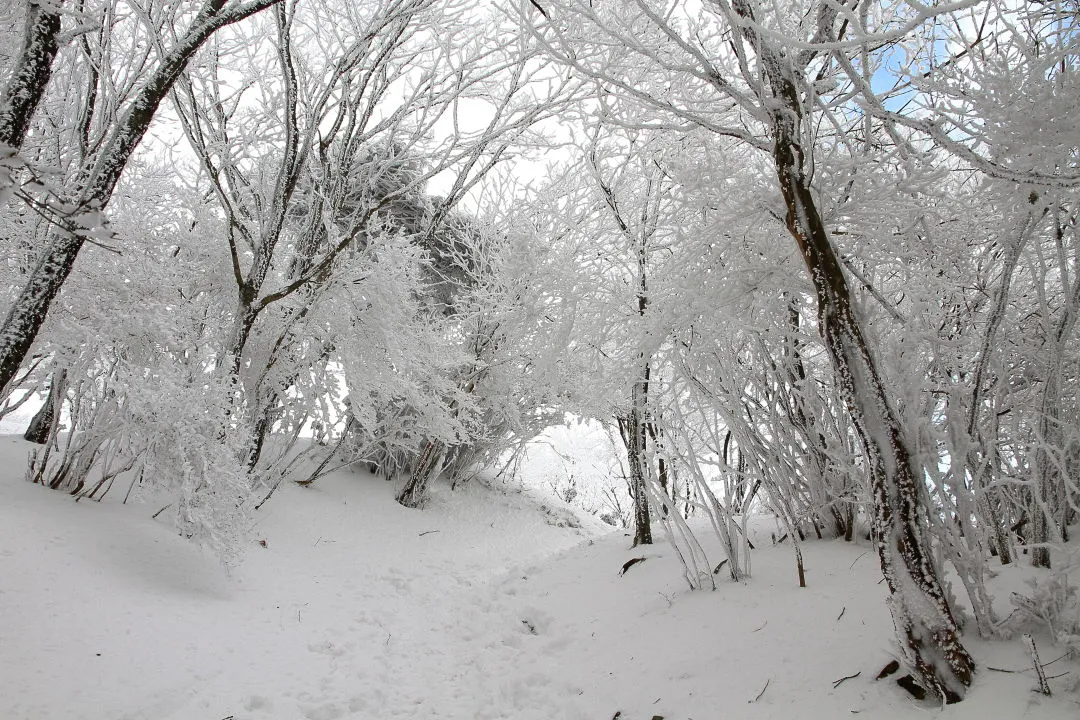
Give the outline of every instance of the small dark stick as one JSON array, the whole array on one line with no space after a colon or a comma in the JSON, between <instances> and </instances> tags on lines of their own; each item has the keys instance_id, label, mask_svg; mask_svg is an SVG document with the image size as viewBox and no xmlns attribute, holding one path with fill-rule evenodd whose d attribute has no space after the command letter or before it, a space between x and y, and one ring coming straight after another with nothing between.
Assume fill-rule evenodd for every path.
<instances>
[{"instance_id":1,"label":"small dark stick","mask_svg":"<svg viewBox=\"0 0 1080 720\"><path fill-rule=\"evenodd\" d=\"M550 17L543 7L535 0L530 0L530 2L544 17L550 21Z\"/></svg>"},{"instance_id":2,"label":"small dark stick","mask_svg":"<svg viewBox=\"0 0 1080 720\"><path fill-rule=\"evenodd\" d=\"M861 675L861 670L855 674L843 677L833 682L834 689L838 688L840 684L847 680L856 678Z\"/></svg>"}]
</instances>

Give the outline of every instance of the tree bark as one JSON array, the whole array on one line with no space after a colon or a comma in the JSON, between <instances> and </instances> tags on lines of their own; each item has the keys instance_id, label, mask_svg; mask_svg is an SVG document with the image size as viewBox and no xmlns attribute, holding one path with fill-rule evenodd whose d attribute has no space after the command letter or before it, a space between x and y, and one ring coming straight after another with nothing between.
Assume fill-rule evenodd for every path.
<instances>
[{"instance_id":1,"label":"tree bark","mask_svg":"<svg viewBox=\"0 0 1080 720\"><path fill-rule=\"evenodd\" d=\"M447 449L446 445L439 441L426 441L423 451L412 472L410 478L397 496L398 503L406 507L413 508L419 507L425 498L428 485L442 470Z\"/></svg>"},{"instance_id":2,"label":"tree bark","mask_svg":"<svg viewBox=\"0 0 1080 720\"><path fill-rule=\"evenodd\" d=\"M60 9L63 5L63 0L53 0L47 3L36 0L29 0L27 10L23 46L12 71L9 82L0 98L0 146L6 145L17 150L21 147L33 116L51 78L53 63L59 47L58 38L61 26Z\"/></svg>"},{"instance_id":3,"label":"tree bark","mask_svg":"<svg viewBox=\"0 0 1080 720\"><path fill-rule=\"evenodd\" d=\"M647 400L649 367L647 363L644 369L645 377L635 382L632 392L631 409L627 419L628 442L627 448L634 505L635 530L633 546L653 543L646 473L649 469L646 446L647 438L646 422L644 415Z\"/></svg>"}]
</instances>

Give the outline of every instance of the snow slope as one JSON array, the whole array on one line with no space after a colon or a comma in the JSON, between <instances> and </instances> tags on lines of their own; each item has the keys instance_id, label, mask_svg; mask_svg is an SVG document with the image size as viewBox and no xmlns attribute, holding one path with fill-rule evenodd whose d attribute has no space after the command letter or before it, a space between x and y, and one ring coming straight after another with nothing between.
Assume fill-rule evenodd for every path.
<instances>
[{"instance_id":1,"label":"snow slope","mask_svg":"<svg viewBox=\"0 0 1080 720\"><path fill-rule=\"evenodd\" d=\"M630 550L628 538L576 517L557 501L476 484L454 493L440 489L422 512L395 505L391 486L366 474L337 473L309 489L286 487L260 511L257 537L242 566L228 573L211 557L175 535L153 506L81 502L23 482L23 441L0 436L0 692L2 719L286 720L360 718L611 720L770 718L1078 718L1077 665L1054 664L1072 674L1052 681L1056 694L1049 699L1034 693L1031 673L980 672L969 700L945 709L914 701L890 681L872 677L891 657L891 631L875 560L867 547L836 542L806 543L809 588L798 589L789 546L771 546L768 525L757 528L752 582L721 582L716 592L690 592L669 546ZM1029 666L1020 643L970 643L982 665L1021 670ZM1046 637L1037 637L1045 661L1058 655ZM620 576L621 565L632 557L647 557ZM833 688L834 680L861 673Z\"/></svg>"}]
</instances>

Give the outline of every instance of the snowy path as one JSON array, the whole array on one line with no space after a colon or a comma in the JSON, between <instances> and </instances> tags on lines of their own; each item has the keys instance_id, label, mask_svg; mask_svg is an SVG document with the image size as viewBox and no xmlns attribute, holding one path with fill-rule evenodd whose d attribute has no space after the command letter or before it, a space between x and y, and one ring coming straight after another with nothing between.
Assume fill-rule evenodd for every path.
<instances>
[{"instance_id":1,"label":"snowy path","mask_svg":"<svg viewBox=\"0 0 1080 720\"><path fill-rule=\"evenodd\" d=\"M0 720L384 720L611 720L729 720L941 717L946 720L1076 719L1080 714L1076 683L1065 676L1054 699L1035 695L1027 675L979 672L971 698L945 710L913 701L891 682L872 678L892 656L891 630L874 557L868 548L834 541L805 544L809 588L798 589L789 546L770 546L768 527L759 528L751 583L720 582L716 592L688 592L672 550L665 543L630 551L627 537L556 526L565 516L521 495L472 486L454 494L441 490L423 512L395 505L390 485L366 476L337 475L311 490L287 487L260 512L257 534L268 547L254 546L233 576L150 515L157 507L81 503L21 481L21 442L0 436L0 457L10 470L0 487ZM1021 644L969 641L981 664L1022 669L1028 664ZM1000 577L1021 589L1024 572L1009 570ZM648 559L619 576L624 561L640 555Z\"/></svg>"},{"instance_id":2,"label":"snowy path","mask_svg":"<svg viewBox=\"0 0 1080 720\"><path fill-rule=\"evenodd\" d=\"M268 548L255 547L232 577L196 549L176 539L165 524L148 520L153 509L73 503L40 488L5 481L0 512L0 663L6 686L20 691L0 693L0 718L222 719L451 718L549 717L564 700L564 688L551 688L547 679L508 672L529 632L512 606L497 601L492 589L512 566L547 556L582 540L581 531L552 526L559 519L537 513L535 504L517 495L498 497L483 487L438 495L426 511L410 511L393 504L389 485L365 476L339 477L311 490L287 488L261 511L259 532ZM16 450L18 442L4 437L5 450Z\"/></svg>"}]
</instances>

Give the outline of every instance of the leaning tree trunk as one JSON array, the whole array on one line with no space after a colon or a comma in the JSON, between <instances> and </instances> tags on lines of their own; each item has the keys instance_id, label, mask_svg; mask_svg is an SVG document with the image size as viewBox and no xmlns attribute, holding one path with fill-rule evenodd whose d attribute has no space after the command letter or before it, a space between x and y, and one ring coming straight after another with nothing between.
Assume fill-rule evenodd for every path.
<instances>
[{"instance_id":1,"label":"leaning tree trunk","mask_svg":"<svg viewBox=\"0 0 1080 720\"><path fill-rule=\"evenodd\" d=\"M61 406L67 387L67 372L63 368L54 372L52 376L49 392L43 405L32 419L25 432L23 437L27 441L42 445L47 443L52 431L55 417Z\"/></svg>"},{"instance_id":2,"label":"leaning tree trunk","mask_svg":"<svg viewBox=\"0 0 1080 720\"><path fill-rule=\"evenodd\" d=\"M896 630L909 661L925 686L950 702L959 700L972 679L974 662L961 643L958 630L929 550L927 511L921 498L918 475L901 427L887 399L886 391L855 313L849 288L809 187L795 123L788 107L774 114L775 139L774 154L778 179L787 207L787 224L801 251L817 294L820 331L839 380L841 391L861 440L869 471L873 499L875 539L882 569L891 594L889 605ZM797 95L785 96L797 104Z\"/></svg>"},{"instance_id":3,"label":"leaning tree trunk","mask_svg":"<svg viewBox=\"0 0 1080 720\"><path fill-rule=\"evenodd\" d=\"M930 551L927 510L920 487L921 479L854 310L852 296L836 252L821 217L806 172L808 161L802 142L803 106L791 57L780 53L759 35L750 0L733 0L732 9L741 17L741 33L754 48L771 94L762 97L770 116L775 169L787 211L786 224L800 250L816 292L820 332L834 368L844 400L862 444L870 478L874 511L875 542L884 576L890 590L889 607L905 658L924 686L948 702L959 701L972 681L975 663L960 641L959 632Z\"/></svg>"}]
</instances>

